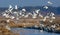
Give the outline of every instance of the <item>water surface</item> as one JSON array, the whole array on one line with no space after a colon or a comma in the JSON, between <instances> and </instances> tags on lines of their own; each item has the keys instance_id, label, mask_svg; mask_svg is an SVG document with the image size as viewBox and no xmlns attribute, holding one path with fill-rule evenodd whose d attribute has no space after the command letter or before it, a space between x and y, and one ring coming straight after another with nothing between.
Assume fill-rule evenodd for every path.
<instances>
[{"instance_id":1,"label":"water surface","mask_svg":"<svg viewBox=\"0 0 60 35\"><path fill-rule=\"evenodd\" d=\"M41 32L41 30L35 29L30 29L18 28L12 28L11 30L15 33L19 33L21 35L60 35L60 34L56 33L44 32L46 31Z\"/></svg>"}]
</instances>

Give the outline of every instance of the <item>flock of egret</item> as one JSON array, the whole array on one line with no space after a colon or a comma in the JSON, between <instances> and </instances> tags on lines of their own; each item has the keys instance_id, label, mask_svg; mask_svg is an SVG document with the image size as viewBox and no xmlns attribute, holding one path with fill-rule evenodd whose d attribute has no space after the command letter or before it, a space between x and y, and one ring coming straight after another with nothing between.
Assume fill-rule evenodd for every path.
<instances>
[{"instance_id":1,"label":"flock of egret","mask_svg":"<svg viewBox=\"0 0 60 35\"><path fill-rule=\"evenodd\" d=\"M10 4L9 9L2 13L2 17L3 15L4 17L13 19L16 18L18 19L20 16L20 18L24 17L28 17L30 14L32 17L33 18L37 18L37 14L38 15L40 10L37 10L33 11L33 14L29 12L28 14L26 11L26 9L23 9L19 11L14 11L13 13L13 8ZM18 10L17 4L15 7L16 10ZM39 16L43 17L42 16L41 13Z\"/></svg>"},{"instance_id":2,"label":"flock of egret","mask_svg":"<svg viewBox=\"0 0 60 35\"><path fill-rule=\"evenodd\" d=\"M2 16L6 17L6 18L16 19L16 20L19 20L19 18L27 18L31 16L32 18L37 18L38 15L40 17L43 18L43 21L46 21L47 18L51 19L50 22L52 22L54 18L55 19L54 15L56 15L53 12L50 13L50 15L47 15L45 17L41 13L39 13L40 12L40 9L33 11L31 14L30 12L27 13L26 9L23 9L19 11L13 11L13 9L18 10L18 6L17 5L15 5L15 8L12 7L12 5L9 5L9 7L8 10L5 10L5 12L2 13ZM51 1L46 2L50 5L53 4ZM49 7L48 6L45 6L43 8L48 9ZM29 16L29 15L31 15ZM32 14L33 13L33 14Z\"/></svg>"},{"instance_id":3,"label":"flock of egret","mask_svg":"<svg viewBox=\"0 0 60 35\"><path fill-rule=\"evenodd\" d=\"M55 18L54 14L55 15L53 12L52 12L48 14L45 16L43 16L40 12L39 14L40 10L40 9L33 11L33 14L29 12L27 13L26 9L23 9L19 11L13 11L13 8L11 4L9 7L9 9L2 13L2 16L8 18L19 20L21 18L27 18L31 16L29 16L30 14L33 19L35 18L39 18L37 16L41 17L42 19L43 17L43 21L46 21L48 17L50 20L48 21L52 22ZM17 4L16 6L15 4L15 9L18 10ZM48 6L43 7L47 9L48 9Z\"/></svg>"},{"instance_id":4,"label":"flock of egret","mask_svg":"<svg viewBox=\"0 0 60 35\"><path fill-rule=\"evenodd\" d=\"M26 9L23 9L19 11L13 11L13 9L18 10L18 8L16 4L14 9L11 4L10 6L9 4L9 6L8 10L4 10L6 11L2 13L2 16L6 18L14 19L18 20L23 17L24 18L28 18L29 16L30 15L31 15L33 19L37 18L38 15L39 17L43 18L42 21L47 21L45 20L50 19L49 22L53 22L53 21L55 18L55 14L52 12L48 14L45 16L43 16L40 12L39 14L40 10L40 9L33 11L33 14L29 12L30 13L25 13L27 12ZM49 1L46 3L50 4L54 4L52 2ZM49 7L48 6L44 6L43 8L48 9ZM9 30L11 29L7 26L5 27ZM9 20L6 21L9 22ZM51 26L54 27L56 26ZM36 25L35 27L37 27Z\"/></svg>"}]
</instances>

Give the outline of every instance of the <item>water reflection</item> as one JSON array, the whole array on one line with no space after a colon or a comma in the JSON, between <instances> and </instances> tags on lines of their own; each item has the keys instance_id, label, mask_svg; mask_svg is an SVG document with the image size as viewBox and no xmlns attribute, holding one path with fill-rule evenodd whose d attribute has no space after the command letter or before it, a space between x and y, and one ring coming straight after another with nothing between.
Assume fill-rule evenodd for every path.
<instances>
[{"instance_id":1,"label":"water reflection","mask_svg":"<svg viewBox=\"0 0 60 35\"><path fill-rule=\"evenodd\" d=\"M54 33L50 33L43 31L42 33L41 30L34 29L30 29L18 28L12 28L11 31L13 31L15 33L20 33L20 35L60 35L60 34Z\"/></svg>"}]
</instances>

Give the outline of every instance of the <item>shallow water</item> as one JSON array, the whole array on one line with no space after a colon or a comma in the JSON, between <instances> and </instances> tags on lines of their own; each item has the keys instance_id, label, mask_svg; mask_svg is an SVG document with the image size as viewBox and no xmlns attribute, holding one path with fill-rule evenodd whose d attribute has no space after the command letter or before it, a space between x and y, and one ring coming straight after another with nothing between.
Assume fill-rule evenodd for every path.
<instances>
[{"instance_id":1,"label":"shallow water","mask_svg":"<svg viewBox=\"0 0 60 35\"><path fill-rule=\"evenodd\" d=\"M56 33L52 33L39 30L35 29L30 29L18 28L12 28L11 31L13 31L15 33L19 33L21 35L60 35L60 34Z\"/></svg>"}]
</instances>

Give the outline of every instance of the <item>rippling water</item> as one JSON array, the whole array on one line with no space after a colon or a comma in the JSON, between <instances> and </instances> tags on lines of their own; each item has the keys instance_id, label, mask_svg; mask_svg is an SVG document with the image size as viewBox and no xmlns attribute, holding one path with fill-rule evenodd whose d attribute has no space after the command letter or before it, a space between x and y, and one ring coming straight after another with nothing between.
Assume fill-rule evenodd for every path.
<instances>
[{"instance_id":1,"label":"rippling water","mask_svg":"<svg viewBox=\"0 0 60 35\"><path fill-rule=\"evenodd\" d=\"M46 32L45 31L41 32L40 30L34 29L30 29L18 28L12 28L11 30L15 33L19 33L21 35L60 35L60 34L56 33L52 33Z\"/></svg>"}]
</instances>

